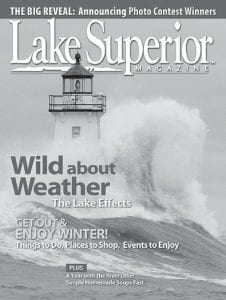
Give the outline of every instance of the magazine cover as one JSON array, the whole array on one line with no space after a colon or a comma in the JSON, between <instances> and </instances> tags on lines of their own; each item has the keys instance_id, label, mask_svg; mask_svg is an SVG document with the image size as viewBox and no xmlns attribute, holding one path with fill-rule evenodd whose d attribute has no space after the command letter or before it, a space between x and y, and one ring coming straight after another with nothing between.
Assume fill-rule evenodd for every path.
<instances>
[{"instance_id":1,"label":"magazine cover","mask_svg":"<svg viewBox=\"0 0 226 300\"><path fill-rule=\"evenodd\" d=\"M1 138L0 199L0 300L51 300L120 299L124 300L143 299L163 300L170 299L226 299L226 98L225 70L226 62L226 3L222 1L176 1L102 1L58 0L50 1L11 1L0 4L1 67L0 134Z\"/></svg>"}]
</instances>

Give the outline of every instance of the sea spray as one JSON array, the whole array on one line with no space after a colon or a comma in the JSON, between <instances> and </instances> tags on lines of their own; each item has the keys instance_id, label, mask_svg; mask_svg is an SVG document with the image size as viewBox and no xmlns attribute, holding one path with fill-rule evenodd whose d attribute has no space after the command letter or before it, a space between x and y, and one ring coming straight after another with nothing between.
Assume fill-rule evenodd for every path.
<instances>
[{"instance_id":1,"label":"sea spray","mask_svg":"<svg viewBox=\"0 0 226 300\"><path fill-rule=\"evenodd\" d=\"M207 131L205 123L201 120L198 109L192 109L173 100L163 100L144 103L133 101L124 105L118 106L107 115L103 117L102 124L102 140L103 152L107 160L115 161L120 173L124 175L127 184L134 202L149 211L166 211L172 216L182 217L191 219L201 224L215 235L217 231L215 219L205 206L206 198L202 191L202 187L197 180L204 143Z\"/></svg>"}]
</instances>

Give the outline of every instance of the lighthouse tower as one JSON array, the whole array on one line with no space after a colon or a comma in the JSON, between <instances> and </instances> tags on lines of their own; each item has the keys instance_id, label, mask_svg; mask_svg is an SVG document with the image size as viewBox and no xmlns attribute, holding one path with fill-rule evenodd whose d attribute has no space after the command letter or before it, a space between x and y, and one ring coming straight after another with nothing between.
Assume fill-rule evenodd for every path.
<instances>
[{"instance_id":1,"label":"lighthouse tower","mask_svg":"<svg viewBox=\"0 0 226 300\"><path fill-rule=\"evenodd\" d=\"M80 63L81 57L78 52L75 57L76 62L69 70L62 74L63 82L63 93L60 95L49 95L49 110L53 115L55 119L55 142L58 144L63 144L66 146L67 143L73 142L79 139L86 139L92 142L97 142L100 137L100 119L106 110L106 97L101 94L93 94L93 74L84 68Z\"/></svg>"}]
</instances>

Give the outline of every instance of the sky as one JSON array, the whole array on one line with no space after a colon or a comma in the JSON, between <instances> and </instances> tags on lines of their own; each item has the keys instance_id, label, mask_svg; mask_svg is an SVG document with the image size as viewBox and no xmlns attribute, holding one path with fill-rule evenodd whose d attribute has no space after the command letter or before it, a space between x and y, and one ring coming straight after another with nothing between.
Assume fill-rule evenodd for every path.
<instances>
[{"instance_id":1,"label":"sky","mask_svg":"<svg viewBox=\"0 0 226 300\"><path fill-rule=\"evenodd\" d=\"M189 106L199 109L201 117L207 125L208 131L199 177L199 181L202 183L204 192L208 195L207 205L211 211L215 211L215 216L222 230L226 230L226 220L225 216L226 206L226 103L225 95L226 91L225 77L226 57L226 20L180 20L182 26L181 34L198 36L209 35L213 36L215 41L210 54L216 64L211 69L210 73L205 75L165 75L143 74L127 77L122 74L114 75L106 75L96 74L94 80L94 90L105 94L112 105L117 105L123 102L128 102L132 99L138 99L142 101L153 101L153 99L166 98L174 99ZM53 118L48 111L48 94L60 94L62 90L62 83L60 74L16 74L11 72L14 66L10 64L12 57L12 27L8 20L0 20L0 29L1 47L0 63L1 69L1 77L0 86L1 90L0 113L0 127L1 149L9 152L19 145L22 149L27 142L35 149L42 141L51 140L54 132L54 125ZM114 39L123 34L124 37L136 35L146 39L150 34L159 37L175 34L174 24L176 20L135 20L105 20L106 32L105 36L111 35ZM21 25L20 40L20 53L21 57L29 54L34 37L42 35L48 36L49 29L47 20L23 20ZM57 36L77 36L82 42L81 54L84 58L84 50L88 48L96 54L96 50L88 42L85 34L87 26L90 20L62 20L57 20Z\"/></svg>"}]
</instances>

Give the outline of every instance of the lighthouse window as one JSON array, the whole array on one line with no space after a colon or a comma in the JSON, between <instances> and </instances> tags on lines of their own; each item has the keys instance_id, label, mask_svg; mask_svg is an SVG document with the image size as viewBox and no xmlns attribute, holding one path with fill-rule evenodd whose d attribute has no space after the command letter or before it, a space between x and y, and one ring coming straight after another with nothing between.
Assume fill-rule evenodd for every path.
<instances>
[{"instance_id":1,"label":"lighthouse window","mask_svg":"<svg viewBox=\"0 0 226 300\"><path fill-rule=\"evenodd\" d=\"M80 92L81 88L81 84L80 80L76 80L74 84L74 89L76 93Z\"/></svg>"},{"instance_id":2,"label":"lighthouse window","mask_svg":"<svg viewBox=\"0 0 226 300\"><path fill-rule=\"evenodd\" d=\"M63 84L63 92L66 93L70 93L70 79L64 79Z\"/></svg>"},{"instance_id":3,"label":"lighthouse window","mask_svg":"<svg viewBox=\"0 0 226 300\"><path fill-rule=\"evenodd\" d=\"M72 138L76 138L80 136L80 129L82 128L75 126L73 126L72 129Z\"/></svg>"},{"instance_id":4,"label":"lighthouse window","mask_svg":"<svg viewBox=\"0 0 226 300\"><path fill-rule=\"evenodd\" d=\"M83 82L83 89L84 93L92 93L92 79L88 78L86 79L84 79Z\"/></svg>"}]
</instances>

